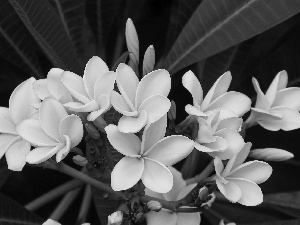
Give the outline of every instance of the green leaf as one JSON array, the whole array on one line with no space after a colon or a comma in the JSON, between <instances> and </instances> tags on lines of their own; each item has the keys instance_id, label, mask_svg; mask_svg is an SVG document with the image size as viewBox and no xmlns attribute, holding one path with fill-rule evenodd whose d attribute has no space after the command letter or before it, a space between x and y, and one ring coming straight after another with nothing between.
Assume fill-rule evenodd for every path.
<instances>
[{"instance_id":1,"label":"green leaf","mask_svg":"<svg viewBox=\"0 0 300 225\"><path fill-rule=\"evenodd\" d=\"M294 15L300 11L300 5L298 0L292 0L288 1L282 0L273 1L263 0L241 0L237 1L215 0L204 0L198 7L182 31L163 63L163 67L169 70L173 74L179 70L193 63L204 59L250 38L270 28Z\"/></svg>"},{"instance_id":2,"label":"green leaf","mask_svg":"<svg viewBox=\"0 0 300 225\"><path fill-rule=\"evenodd\" d=\"M74 47L72 43L64 29L63 25L54 10L51 6L50 3L45 0L9 0L9 1L21 19L36 41L44 51L54 66L60 68L64 70L69 70L75 73L80 74L83 72L82 68L81 63L77 55Z\"/></svg>"},{"instance_id":3,"label":"green leaf","mask_svg":"<svg viewBox=\"0 0 300 225\"><path fill-rule=\"evenodd\" d=\"M32 213L27 210L21 205L13 200L0 193L0 225L41 225L44 221Z\"/></svg>"}]
</instances>

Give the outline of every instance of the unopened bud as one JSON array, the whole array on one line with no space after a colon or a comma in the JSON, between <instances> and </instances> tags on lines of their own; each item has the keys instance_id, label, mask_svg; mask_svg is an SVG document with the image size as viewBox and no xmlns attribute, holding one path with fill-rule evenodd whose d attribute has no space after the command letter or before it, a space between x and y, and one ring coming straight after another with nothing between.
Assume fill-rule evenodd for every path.
<instances>
[{"instance_id":1,"label":"unopened bud","mask_svg":"<svg viewBox=\"0 0 300 225\"><path fill-rule=\"evenodd\" d=\"M226 223L226 225L236 225L236 223L230 222L231 223ZM225 225L224 221L222 220L224 219L222 219L219 224L220 225Z\"/></svg>"},{"instance_id":2,"label":"unopened bud","mask_svg":"<svg viewBox=\"0 0 300 225\"><path fill-rule=\"evenodd\" d=\"M291 153L285 150L274 148L266 148L264 149L257 149L250 151L249 156L253 158L268 161L281 161L288 160L294 157L295 156Z\"/></svg>"},{"instance_id":3,"label":"unopened bud","mask_svg":"<svg viewBox=\"0 0 300 225\"><path fill-rule=\"evenodd\" d=\"M209 189L205 186L203 187L199 190L199 192L198 197L201 201L205 199L207 195L208 197L209 193Z\"/></svg>"},{"instance_id":4,"label":"unopened bud","mask_svg":"<svg viewBox=\"0 0 300 225\"><path fill-rule=\"evenodd\" d=\"M153 71L155 63L155 51L153 46L151 44L147 49L144 55L143 66L143 76L151 72L152 71Z\"/></svg>"},{"instance_id":5,"label":"unopened bud","mask_svg":"<svg viewBox=\"0 0 300 225\"><path fill-rule=\"evenodd\" d=\"M152 211L159 212L162 208L162 204L159 202L154 200L150 200L147 204L147 207Z\"/></svg>"},{"instance_id":6,"label":"unopened bud","mask_svg":"<svg viewBox=\"0 0 300 225\"><path fill-rule=\"evenodd\" d=\"M134 25L131 19L129 18L126 23L126 27L125 32L126 42L128 50L130 53L129 55L130 59L129 64L136 73L138 72L139 56L139 42L137 33Z\"/></svg>"},{"instance_id":7,"label":"unopened bud","mask_svg":"<svg viewBox=\"0 0 300 225\"><path fill-rule=\"evenodd\" d=\"M77 155L72 158L74 163L77 165L82 166L82 167L87 165L88 161L86 158L80 155Z\"/></svg>"},{"instance_id":8,"label":"unopened bud","mask_svg":"<svg viewBox=\"0 0 300 225\"><path fill-rule=\"evenodd\" d=\"M171 120L175 120L176 118L176 104L172 99L171 104L171 106L169 111L168 112L168 119Z\"/></svg>"},{"instance_id":9,"label":"unopened bud","mask_svg":"<svg viewBox=\"0 0 300 225\"><path fill-rule=\"evenodd\" d=\"M86 130L91 137L95 139L96 139L100 138L100 134L98 130L95 126L96 125L94 125L90 123L86 123L85 126Z\"/></svg>"},{"instance_id":10,"label":"unopened bud","mask_svg":"<svg viewBox=\"0 0 300 225\"><path fill-rule=\"evenodd\" d=\"M104 128L107 126L107 125L106 121L101 117L103 116L100 116L96 118L93 122L93 123L100 131L105 132Z\"/></svg>"},{"instance_id":11,"label":"unopened bud","mask_svg":"<svg viewBox=\"0 0 300 225\"><path fill-rule=\"evenodd\" d=\"M108 225L121 225L123 218L123 213L122 211L119 211L115 212L108 216Z\"/></svg>"}]
</instances>

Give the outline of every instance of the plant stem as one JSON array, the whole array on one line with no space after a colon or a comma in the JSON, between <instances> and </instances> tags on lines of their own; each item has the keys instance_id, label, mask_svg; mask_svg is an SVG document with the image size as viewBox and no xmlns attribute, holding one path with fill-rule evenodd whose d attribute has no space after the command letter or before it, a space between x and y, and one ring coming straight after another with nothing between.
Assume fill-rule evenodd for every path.
<instances>
[{"instance_id":1,"label":"plant stem","mask_svg":"<svg viewBox=\"0 0 300 225\"><path fill-rule=\"evenodd\" d=\"M213 159L202 172L194 177L186 180L186 184L189 185L189 184L198 183L202 181L203 179L207 178L214 169L214 166Z\"/></svg>"},{"instance_id":2,"label":"plant stem","mask_svg":"<svg viewBox=\"0 0 300 225\"><path fill-rule=\"evenodd\" d=\"M78 216L76 222L76 224L80 225L81 224L85 222L90 206L92 198L91 186L90 185L86 185L82 202Z\"/></svg>"},{"instance_id":3,"label":"plant stem","mask_svg":"<svg viewBox=\"0 0 300 225\"><path fill-rule=\"evenodd\" d=\"M67 192L74 189L79 186L83 184L83 182L79 180L75 179L72 180L55 188L41 196L29 203L25 205L25 208L30 211L33 211L39 208L58 197Z\"/></svg>"}]
</instances>

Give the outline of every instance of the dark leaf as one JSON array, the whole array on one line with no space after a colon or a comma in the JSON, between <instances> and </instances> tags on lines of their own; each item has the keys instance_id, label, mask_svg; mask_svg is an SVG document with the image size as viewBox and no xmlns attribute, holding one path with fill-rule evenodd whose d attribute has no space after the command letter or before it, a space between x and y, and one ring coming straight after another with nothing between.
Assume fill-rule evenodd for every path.
<instances>
[{"instance_id":1,"label":"dark leaf","mask_svg":"<svg viewBox=\"0 0 300 225\"><path fill-rule=\"evenodd\" d=\"M274 205L281 206L298 209L300 210L300 191L298 192L279 193L273 194L269 194L264 196L264 203L266 203Z\"/></svg>"},{"instance_id":2,"label":"dark leaf","mask_svg":"<svg viewBox=\"0 0 300 225\"><path fill-rule=\"evenodd\" d=\"M298 220L294 220L278 221L271 222L261 223L245 223L244 225L247 225L245 224L250 225L300 225L300 219L296 219ZM240 224L242 225L244 224Z\"/></svg>"},{"instance_id":3,"label":"dark leaf","mask_svg":"<svg viewBox=\"0 0 300 225\"><path fill-rule=\"evenodd\" d=\"M115 71L119 64L121 63L125 63L129 55L129 52L127 51L123 53L120 57L114 64L111 70L114 71Z\"/></svg>"}]
</instances>

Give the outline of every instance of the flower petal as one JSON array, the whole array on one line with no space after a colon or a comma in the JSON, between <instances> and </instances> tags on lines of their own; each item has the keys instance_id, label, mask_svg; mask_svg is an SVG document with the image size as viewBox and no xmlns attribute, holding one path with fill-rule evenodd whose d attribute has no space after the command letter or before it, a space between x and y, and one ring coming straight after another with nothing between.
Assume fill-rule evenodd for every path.
<instances>
[{"instance_id":1,"label":"flower petal","mask_svg":"<svg viewBox=\"0 0 300 225\"><path fill-rule=\"evenodd\" d=\"M17 131L16 130L16 126L10 115L9 108L4 107L0 107L0 132L3 133L18 135Z\"/></svg>"},{"instance_id":2,"label":"flower petal","mask_svg":"<svg viewBox=\"0 0 300 225\"><path fill-rule=\"evenodd\" d=\"M146 126L143 133L142 138L142 149L141 154L146 151L148 150L155 144L165 136L167 124L167 114L155 122Z\"/></svg>"},{"instance_id":3,"label":"flower petal","mask_svg":"<svg viewBox=\"0 0 300 225\"><path fill-rule=\"evenodd\" d=\"M229 179L228 177L228 180L237 185L240 189L242 193L242 195L238 202L239 203L246 206L255 206L261 204L263 201L263 195L261 190L259 186L253 182L248 180L243 179L239 179L235 178L236 179L231 178Z\"/></svg>"},{"instance_id":4,"label":"flower petal","mask_svg":"<svg viewBox=\"0 0 300 225\"><path fill-rule=\"evenodd\" d=\"M147 121L147 115L146 111L142 110L143 111L139 111L138 117L134 117L122 116L120 119L118 123L118 130L124 133L136 133L138 132L146 125Z\"/></svg>"},{"instance_id":5,"label":"flower petal","mask_svg":"<svg viewBox=\"0 0 300 225\"><path fill-rule=\"evenodd\" d=\"M185 73L182 78L182 83L185 88L190 92L193 98L193 103L196 108L200 109L200 104L202 103L203 99L203 91L201 85L199 81L192 71L189 71Z\"/></svg>"},{"instance_id":6,"label":"flower petal","mask_svg":"<svg viewBox=\"0 0 300 225\"><path fill-rule=\"evenodd\" d=\"M253 76L252 81L252 82L254 86L254 88L257 93L257 97L256 101L255 108L257 108L267 111L271 108L270 107L271 103L268 100L262 91L261 90L258 82Z\"/></svg>"},{"instance_id":7,"label":"flower petal","mask_svg":"<svg viewBox=\"0 0 300 225\"><path fill-rule=\"evenodd\" d=\"M115 110L117 111L123 115L128 116L136 116L137 112L132 110L128 105L127 103L122 96L118 93L114 91L113 90L110 97L111 99L111 103Z\"/></svg>"},{"instance_id":8,"label":"flower petal","mask_svg":"<svg viewBox=\"0 0 300 225\"><path fill-rule=\"evenodd\" d=\"M223 109L233 111L237 116L241 116L243 115L250 110L251 105L251 101L250 98L243 94L238 92L231 91L224 94L220 96L216 99L207 107L206 111L212 110L215 109Z\"/></svg>"},{"instance_id":9,"label":"flower petal","mask_svg":"<svg viewBox=\"0 0 300 225\"><path fill-rule=\"evenodd\" d=\"M130 157L125 156L116 164L111 174L111 186L114 191L117 191L126 190L132 187L141 179L144 169L144 161L142 158Z\"/></svg>"},{"instance_id":10,"label":"flower petal","mask_svg":"<svg viewBox=\"0 0 300 225\"><path fill-rule=\"evenodd\" d=\"M240 188L234 183L228 180L228 182L226 184L222 183L217 179L216 182L218 188L223 195L230 201L234 203L238 201L242 196L242 192Z\"/></svg>"},{"instance_id":11,"label":"flower petal","mask_svg":"<svg viewBox=\"0 0 300 225\"><path fill-rule=\"evenodd\" d=\"M15 135L9 134L0 134L0 160L2 157L6 152L9 147L15 142L21 139L21 137Z\"/></svg>"},{"instance_id":12,"label":"flower petal","mask_svg":"<svg viewBox=\"0 0 300 225\"><path fill-rule=\"evenodd\" d=\"M191 184L183 188L179 193L176 199L177 200L179 200L185 197L186 197L186 195L192 191L197 185L196 182L195 184Z\"/></svg>"},{"instance_id":13,"label":"flower petal","mask_svg":"<svg viewBox=\"0 0 300 225\"><path fill-rule=\"evenodd\" d=\"M164 210L162 210L158 212L151 211L146 214L146 217L147 225L167 225L165 224L172 225L177 225L177 213L174 213L170 211Z\"/></svg>"},{"instance_id":14,"label":"flower petal","mask_svg":"<svg viewBox=\"0 0 300 225\"><path fill-rule=\"evenodd\" d=\"M48 90L47 85L47 79L40 79L36 81L35 81L32 86L33 90L37 97L41 99L42 100L44 100L44 98L48 97L52 96L51 95Z\"/></svg>"},{"instance_id":15,"label":"flower petal","mask_svg":"<svg viewBox=\"0 0 300 225\"><path fill-rule=\"evenodd\" d=\"M201 110L203 111L207 111L207 108L211 103L212 102L220 96L224 94L228 89L232 79L231 73L228 71L218 78L205 97L201 105Z\"/></svg>"},{"instance_id":16,"label":"flower petal","mask_svg":"<svg viewBox=\"0 0 300 225\"><path fill-rule=\"evenodd\" d=\"M22 139L23 140L19 140L13 143L6 152L5 154L6 156L6 160L8 165L8 169L15 171L21 171L25 165L26 163L26 157L25 159L26 154L30 152L31 145L30 144L30 143Z\"/></svg>"},{"instance_id":17,"label":"flower petal","mask_svg":"<svg viewBox=\"0 0 300 225\"><path fill-rule=\"evenodd\" d=\"M110 124L104 128L107 134L107 137L111 145L118 151L122 154L128 156L135 156L139 155L141 148L141 142L139 138L135 135L131 133L123 133L119 131L117 126Z\"/></svg>"},{"instance_id":18,"label":"flower petal","mask_svg":"<svg viewBox=\"0 0 300 225\"><path fill-rule=\"evenodd\" d=\"M284 117L283 116L280 112L272 111L273 112L263 110L258 108L251 108L251 113L249 117L245 123L252 124L256 122L260 124L262 121L263 123L267 122L269 124L270 122L272 126L273 121L280 120ZM276 129L280 129L278 128L273 128ZM277 126L275 125L274 125L275 127Z\"/></svg>"},{"instance_id":19,"label":"flower petal","mask_svg":"<svg viewBox=\"0 0 300 225\"><path fill-rule=\"evenodd\" d=\"M233 178L241 178L249 180L258 184L265 182L270 176L272 173L272 167L267 163L260 161L255 161L257 160L253 161L252 161L244 163L237 167L229 173L228 177Z\"/></svg>"},{"instance_id":20,"label":"flower petal","mask_svg":"<svg viewBox=\"0 0 300 225\"><path fill-rule=\"evenodd\" d=\"M271 105L272 105L276 97L278 91L286 87L288 78L287 77L287 72L285 71L280 71L273 80L266 93L266 97Z\"/></svg>"},{"instance_id":21,"label":"flower petal","mask_svg":"<svg viewBox=\"0 0 300 225\"><path fill-rule=\"evenodd\" d=\"M272 105L272 107L283 106L291 108L297 110L295 111L299 111L300 109L300 100L299 102L300 96L300 88L296 87L291 87L293 88L288 88L278 91L275 99Z\"/></svg>"},{"instance_id":22,"label":"flower petal","mask_svg":"<svg viewBox=\"0 0 300 225\"><path fill-rule=\"evenodd\" d=\"M44 130L42 128L38 120L30 119L28 119L23 121L15 128L17 128L17 132L21 135L20 136L29 142L34 145L41 146L56 146L57 144L57 142L46 134Z\"/></svg>"},{"instance_id":23,"label":"flower petal","mask_svg":"<svg viewBox=\"0 0 300 225\"><path fill-rule=\"evenodd\" d=\"M210 149L212 149L212 153L216 152L214 153L219 156L220 152L224 151L225 149L226 151L229 145L229 143L223 138L218 136L214 136L216 140L216 141L209 143L202 144L206 147Z\"/></svg>"},{"instance_id":24,"label":"flower petal","mask_svg":"<svg viewBox=\"0 0 300 225\"><path fill-rule=\"evenodd\" d=\"M140 111L143 110L147 112L147 124L150 124L158 120L168 112L171 106L171 103L169 99L161 95L152 95L152 96L146 99L140 106L138 110Z\"/></svg>"},{"instance_id":25,"label":"flower petal","mask_svg":"<svg viewBox=\"0 0 300 225\"><path fill-rule=\"evenodd\" d=\"M146 157L142 157L144 158L144 171L141 179L146 187L151 190L155 192L161 193L165 193L169 192L172 188L173 184L173 176L169 169L166 166L159 162Z\"/></svg>"},{"instance_id":26,"label":"flower petal","mask_svg":"<svg viewBox=\"0 0 300 225\"><path fill-rule=\"evenodd\" d=\"M114 87L115 82L117 74L115 72L111 71L103 74L98 78L94 86L94 95L93 97L95 100L99 98L99 96L104 95L110 96L111 93Z\"/></svg>"},{"instance_id":27,"label":"flower petal","mask_svg":"<svg viewBox=\"0 0 300 225\"><path fill-rule=\"evenodd\" d=\"M94 100L92 100L85 104L83 104L79 102L69 102L64 104L64 106L68 108L70 110L74 112L91 112L99 109L98 103Z\"/></svg>"},{"instance_id":28,"label":"flower petal","mask_svg":"<svg viewBox=\"0 0 300 225\"><path fill-rule=\"evenodd\" d=\"M245 161L249 154L250 150L252 146L252 143L251 142L247 142L244 146L238 153L236 156L234 163L232 166L232 170L233 169L240 165Z\"/></svg>"},{"instance_id":29,"label":"flower petal","mask_svg":"<svg viewBox=\"0 0 300 225\"><path fill-rule=\"evenodd\" d=\"M59 132L59 125L62 120L66 117L68 116L68 114L65 109L63 105L57 100L54 98L46 98L42 103L39 113L40 117L40 123L42 128L45 132L45 133L58 142L60 142L61 138Z\"/></svg>"},{"instance_id":30,"label":"flower petal","mask_svg":"<svg viewBox=\"0 0 300 225\"><path fill-rule=\"evenodd\" d=\"M57 163L58 163L65 158L70 151L71 147L72 149L71 142L71 141L69 137L70 136L64 135L63 138L65 145L66 146L64 146L58 151L56 155L56 159Z\"/></svg>"},{"instance_id":31,"label":"flower petal","mask_svg":"<svg viewBox=\"0 0 300 225\"><path fill-rule=\"evenodd\" d=\"M73 96L78 100L83 103L85 104L89 102L90 102L89 96L88 95L85 89L82 77L81 77L74 73L68 71L64 71L61 75L61 80L63 84L71 94Z\"/></svg>"},{"instance_id":32,"label":"flower petal","mask_svg":"<svg viewBox=\"0 0 300 225\"><path fill-rule=\"evenodd\" d=\"M161 95L165 97L167 97L170 91L171 87L171 80L169 72L165 70L161 69L160 70L156 70L149 73L142 78L137 88L136 101L135 103L137 108L148 98L153 95Z\"/></svg>"},{"instance_id":33,"label":"flower petal","mask_svg":"<svg viewBox=\"0 0 300 225\"><path fill-rule=\"evenodd\" d=\"M202 112L197 108L189 104L185 106L185 110L188 114L196 116L207 116L206 114Z\"/></svg>"},{"instance_id":34,"label":"flower petal","mask_svg":"<svg viewBox=\"0 0 300 225\"><path fill-rule=\"evenodd\" d=\"M111 106L108 96L104 94L100 95L97 101L98 105L98 107L101 109L92 112L88 115L87 120L89 121L93 121L103 114L109 110Z\"/></svg>"},{"instance_id":35,"label":"flower petal","mask_svg":"<svg viewBox=\"0 0 300 225\"><path fill-rule=\"evenodd\" d=\"M139 81L135 73L130 66L127 65L123 63L120 63L116 70L117 76L116 80L118 88L121 94L131 110L133 110L137 107L135 107L135 103L136 93L139 82Z\"/></svg>"},{"instance_id":36,"label":"flower petal","mask_svg":"<svg viewBox=\"0 0 300 225\"><path fill-rule=\"evenodd\" d=\"M19 124L22 120L30 118L36 111L30 104L35 103L39 103L40 99L35 95L32 88L32 84L35 82L35 78L31 77L16 87L10 97L9 102L9 109L11 117L15 124Z\"/></svg>"},{"instance_id":37,"label":"flower petal","mask_svg":"<svg viewBox=\"0 0 300 225\"><path fill-rule=\"evenodd\" d=\"M173 136L169 136L162 139L158 142L150 149L143 154L145 156L161 163L167 166L169 166L173 165L186 157L191 153L194 148L194 141L193 141L188 138L184 136L178 135L171 135Z\"/></svg>"},{"instance_id":38,"label":"flower petal","mask_svg":"<svg viewBox=\"0 0 300 225\"><path fill-rule=\"evenodd\" d=\"M84 72L83 81L85 89L91 99L95 98L94 97L94 86L96 82L96 81L99 77L101 75L109 71L109 69L106 64L100 57L95 56L91 58L86 65Z\"/></svg>"},{"instance_id":39,"label":"flower petal","mask_svg":"<svg viewBox=\"0 0 300 225\"><path fill-rule=\"evenodd\" d=\"M72 114L74 115L69 115L62 120L59 125L59 133L61 140L64 140L64 136L68 136L69 140L70 138L71 148L72 148L76 146L80 143L83 136L83 127L81 119L76 115Z\"/></svg>"},{"instance_id":40,"label":"flower petal","mask_svg":"<svg viewBox=\"0 0 300 225\"><path fill-rule=\"evenodd\" d=\"M280 149L276 148L266 148L262 149L256 149L251 151L249 155L249 156L253 158L262 160L267 161L283 161L288 160L294 157L294 156L292 153L285 150Z\"/></svg>"},{"instance_id":41,"label":"flower petal","mask_svg":"<svg viewBox=\"0 0 300 225\"><path fill-rule=\"evenodd\" d=\"M242 118L236 117L232 117L230 118L224 119L219 122L217 127L217 131L222 129L227 128L232 129L236 131L239 131L241 127L243 122Z\"/></svg>"},{"instance_id":42,"label":"flower petal","mask_svg":"<svg viewBox=\"0 0 300 225\"><path fill-rule=\"evenodd\" d=\"M220 175L224 169L224 166L221 159L219 157L215 157L214 161L214 165L215 169L217 175Z\"/></svg>"},{"instance_id":43,"label":"flower petal","mask_svg":"<svg viewBox=\"0 0 300 225\"><path fill-rule=\"evenodd\" d=\"M47 160L57 153L64 145L62 144L60 144L54 147L38 147L30 151L26 156L26 162L28 162L30 164L38 164Z\"/></svg>"},{"instance_id":44,"label":"flower petal","mask_svg":"<svg viewBox=\"0 0 300 225\"><path fill-rule=\"evenodd\" d=\"M47 88L50 94L57 99L60 97L61 93L58 92L60 84L65 88L62 84L61 79L61 74L63 71L62 69L56 68L51 68L47 75Z\"/></svg>"},{"instance_id":45,"label":"flower petal","mask_svg":"<svg viewBox=\"0 0 300 225\"><path fill-rule=\"evenodd\" d=\"M180 225L199 225L201 221L200 213L177 213L177 224Z\"/></svg>"}]
</instances>

